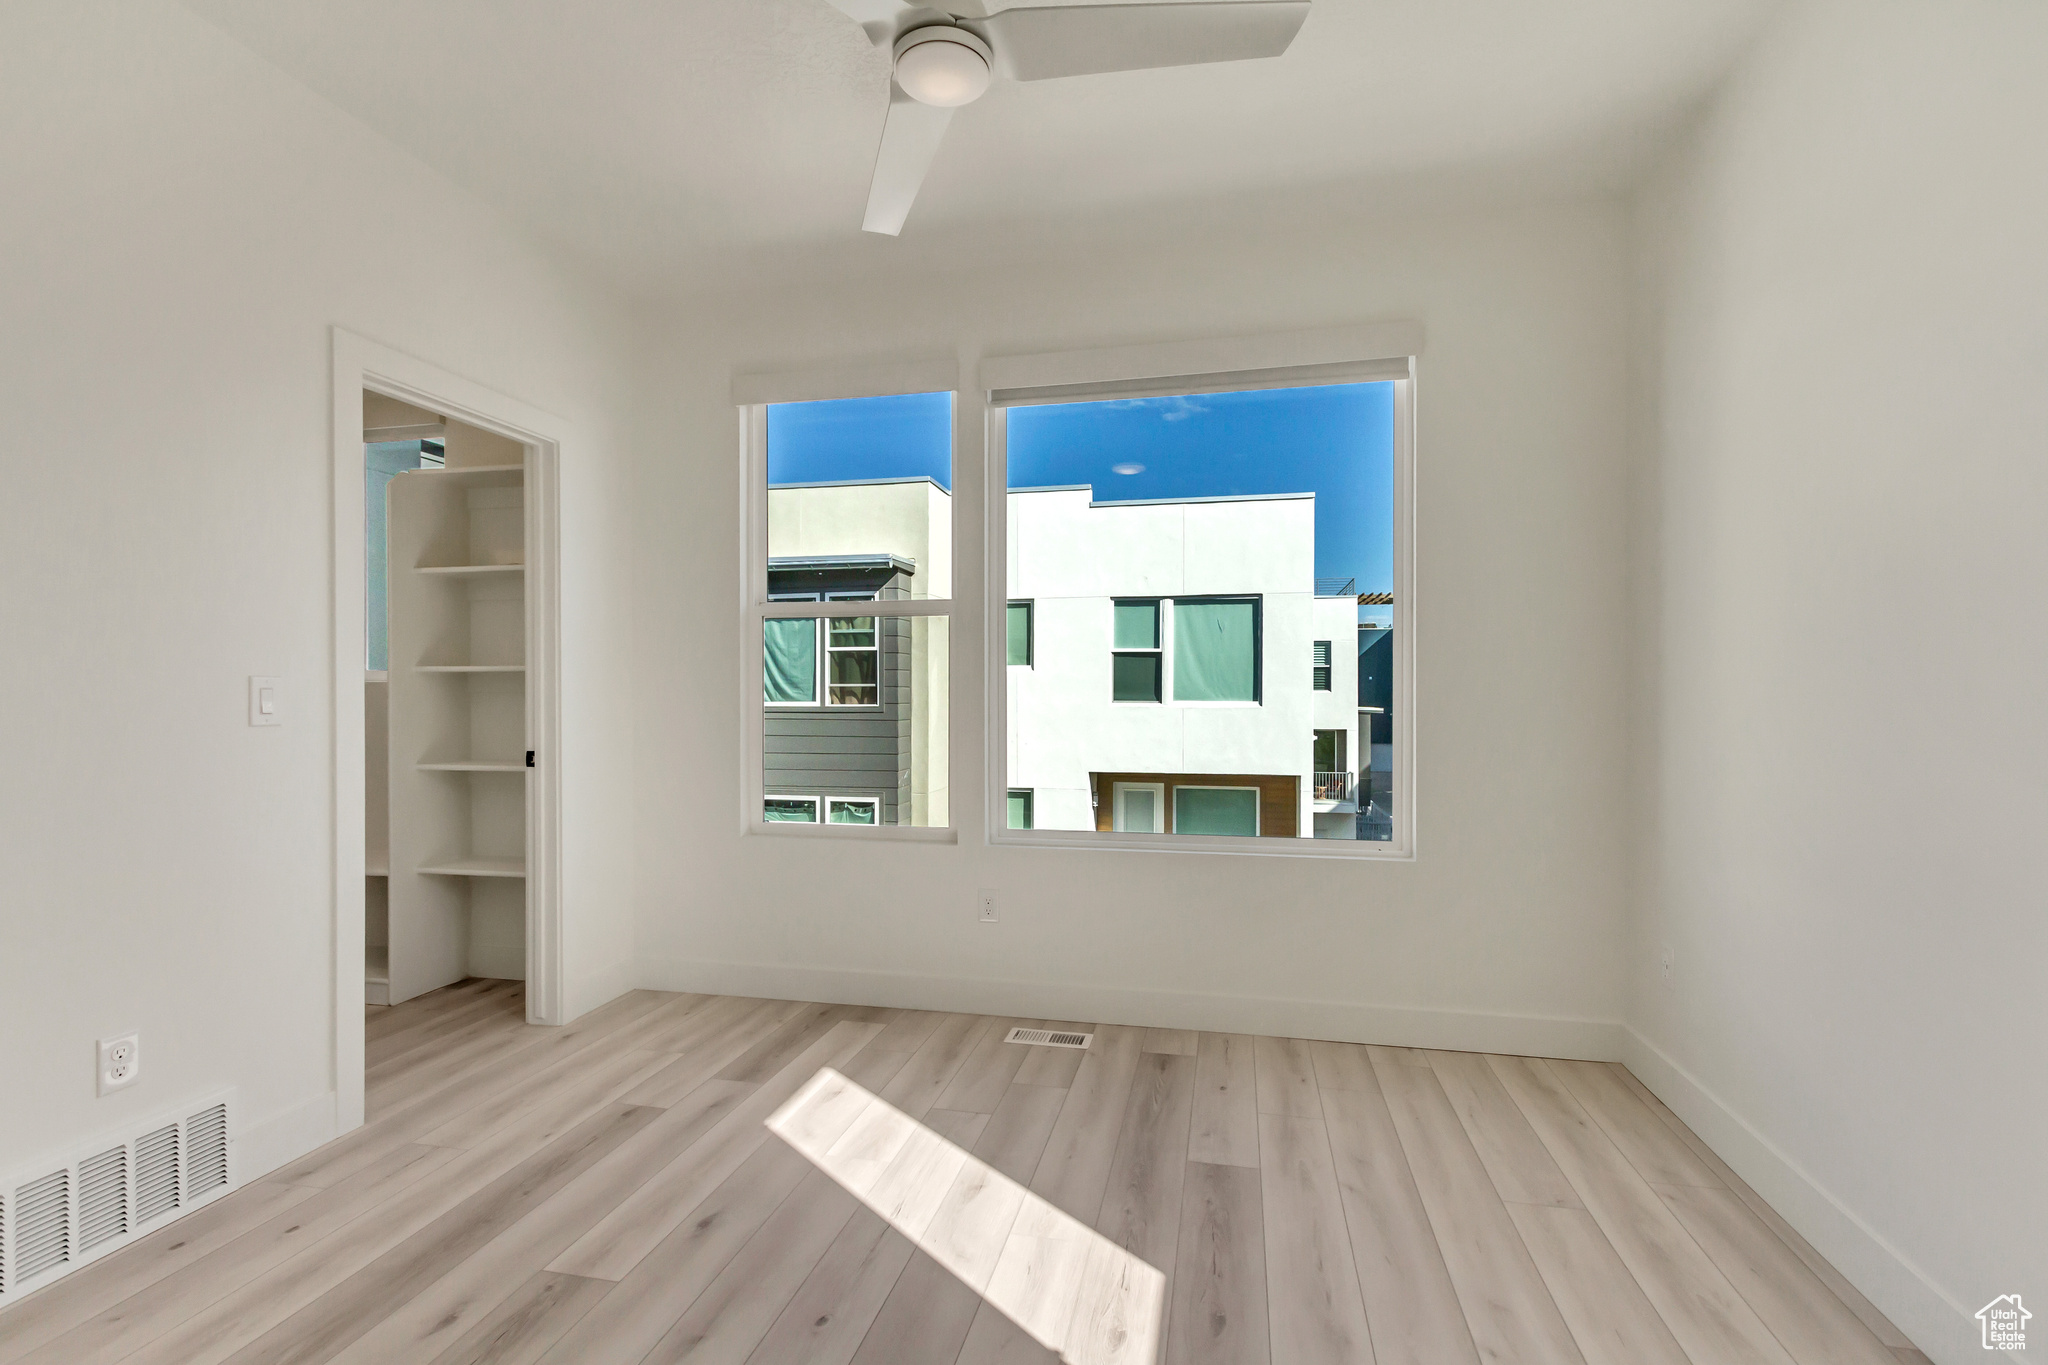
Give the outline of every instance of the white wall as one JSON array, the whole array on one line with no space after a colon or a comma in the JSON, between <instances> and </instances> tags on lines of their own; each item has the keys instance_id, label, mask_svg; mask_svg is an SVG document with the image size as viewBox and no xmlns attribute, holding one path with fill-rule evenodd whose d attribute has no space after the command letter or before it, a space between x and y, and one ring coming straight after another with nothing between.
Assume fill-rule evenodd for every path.
<instances>
[{"instance_id":1,"label":"white wall","mask_svg":"<svg viewBox=\"0 0 2048 1365\"><path fill-rule=\"evenodd\" d=\"M622 704L627 622L615 415L631 411L626 318L488 211L185 11L149 0L23 0L0 9L0 163L6 182L0 249L0 709L7 717L7 779L0 786L0 1169L225 1084L240 1088L248 1175L327 1135L333 1116L330 325L338 324L564 416L577 426L583 459L565 458L562 493L566 854L571 1007L584 1007L625 982L630 942L630 708ZM142 1031L143 1080L113 1098L94 1098L93 1039L131 1027ZM245 725L245 677L281 676L285 723L272 730Z\"/></svg>"},{"instance_id":2,"label":"white wall","mask_svg":"<svg viewBox=\"0 0 2048 1365\"><path fill-rule=\"evenodd\" d=\"M1638 932L1628 968L1637 1070L1937 1361L1982 1359L1973 1313L1996 1295L2018 1291L2048 1325L2048 919L2040 851L2048 837L2048 689L2048 173L2048 10L2005 0L1839 0L1794 8L1758 49L1642 207L1640 657ZM1658 985L1657 954L1675 949L1674 984Z\"/></svg>"},{"instance_id":3,"label":"white wall","mask_svg":"<svg viewBox=\"0 0 2048 1365\"><path fill-rule=\"evenodd\" d=\"M1625 219L1617 206L1571 205L1405 223L1276 215L1240 232L1177 218L1208 240L1199 246L1156 232L1141 251L1076 236L1063 245L1075 264L896 279L879 272L829 289L694 300L679 310L663 355L672 430L640 465L636 579L649 604L689 597L711 607L645 613L639 655L640 983L1432 1043L1610 1055L1618 1049L1623 882ZM742 836L739 756L742 649L737 526L740 459L728 375L836 360L956 353L970 367L979 355L1413 317L1429 331L1420 382L1420 857L1410 864L988 848L983 837L982 657L970 643L955 651L954 847ZM958 489L965 517L957 571L962 641L980 638L980 426L962 404ZM1001 923L975 922L978 887L999 889Z\"/></svg>"}]
</instances>

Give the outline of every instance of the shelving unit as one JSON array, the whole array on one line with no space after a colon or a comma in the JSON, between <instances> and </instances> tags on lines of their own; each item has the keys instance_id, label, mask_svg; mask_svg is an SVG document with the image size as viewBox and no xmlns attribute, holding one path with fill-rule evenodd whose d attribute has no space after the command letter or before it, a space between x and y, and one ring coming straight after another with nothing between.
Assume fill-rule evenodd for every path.
<instances>
[{"instance_id":1,"label":"shelving unit","mask_svg":"<svg viewBox=\"0 0 2048 1365\"><path fill-rule=\"evenodd\" d=\"M525 974L528 789L524 757L528 744L524 470L518 445L471 429L469 446L489 446L489 463L467 461L451 424L446 467L400 473L388 485L390 887L387 961L388 999L394 1004L471 975L523 979Z\"/></svg>"}]
</instances>

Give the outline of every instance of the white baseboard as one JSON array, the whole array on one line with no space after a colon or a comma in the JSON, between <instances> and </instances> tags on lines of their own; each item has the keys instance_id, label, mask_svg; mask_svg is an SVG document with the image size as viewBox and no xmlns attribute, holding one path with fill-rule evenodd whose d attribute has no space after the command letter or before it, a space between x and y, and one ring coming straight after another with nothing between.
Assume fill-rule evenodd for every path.
<instances>
[{"instance_id":1,"label":"white baseboard","mask_svg":"<svg viewBox=\"0 0 2048 1365\"><path fill-rule=\"evenodd\" d=\"M787 965L667 959L639 963L636 984L645 988L1107 1023L1605 1061L1620 1060L1623 1026L1616 1021L1138 989L1095 985L913 975Z\"/></svg>"},{"instance_id":2,"label":"white baseboard","mask_svg":"<svg viewBox=\"0 0 2048 1365\"><path fill-rule=\"evenodd\" d=\"M238 1182L246 1185L340 1135L337 1114L337 1096L329 1091L250 1124L236 1136L236 1166Z\"/></svg>"},{"instance_id":3,"label":"white baseboard","mask_svg":"<svg viewBox=\"0 0 2048 1365\"><path fill-rule=\"evenodd\" d=\"M1968 1310L1776 1145L1733 1110L1674 1059L1631 1027L1623 1026L1623 1063L1767 1202L1928 1356L1943 1365L1982 1358L1978 1326Z\"/></svg>"}]
</instances>

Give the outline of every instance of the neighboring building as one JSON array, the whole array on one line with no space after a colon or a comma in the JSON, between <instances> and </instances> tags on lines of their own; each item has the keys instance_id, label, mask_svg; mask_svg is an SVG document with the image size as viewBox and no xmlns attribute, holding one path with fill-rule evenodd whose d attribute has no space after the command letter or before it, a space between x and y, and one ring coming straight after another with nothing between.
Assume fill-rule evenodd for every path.
<instances>
[{"instance_id":1,"label":"neighboring building","mask_svg":"<svg viewBox=\"0 0 2048 1365\"><path fill-rule=\"evenodd\" d=\"M945 619L837 615L818 620L773 620L765 623L764 819L862 824L948 824L948 633ZM930 478L776 486L769 489L769 598L773 600L839 602L950 597L951 497Z\"/></svg>"},{"instance_id":2,"label":"neighboring building","mask_svg":"<svg viewBox=\"0 0 2048 1365\"><path fill-rule=\"evenodd\" d=\"M1008 759L1011 823L1044 828L1350 838L1356 835L1355 774L1359 740L1356 703L1355 597L1315 595L1314 494L1098 502L1081 487L1012 490L1008 499L1009 667Z\"/></svg>"},{"instance_id":3,"label":"neighboring building","mask_svg":"<svg viewBox=\"0 0 2048 1365\"><path fill-rule=\"evenodd\" d=\"M1313 494L1100 502L1081 487L1012 490L1009 497L1009 822L1015 827L1354 839L1360 836L1368 766L1375 754L1356 597L1350 582L1317 584ZM943 824L948 820L946 620L846 615L765 625L764 818L861 824ZM933 482L922 479L774 486L769 491L769 599L832 603L950 596L950 497Z\"/></svg>"},{"instance_id":4,"label":"neighboring building","mask_svg":"<svg viewBox=\"0 0 2048 1365\"><path fill-rule=\"evenodd\" d=\"M1357 630L1357 698L1360 733L1367 743L1360 770L1359 838L1384 840L1392 838L1392 727L1393 677L1392 594L1379 593L1360 596L1361 611L1368 610L1386 624L1361 624Z\"/></svg>"}]
</instances>

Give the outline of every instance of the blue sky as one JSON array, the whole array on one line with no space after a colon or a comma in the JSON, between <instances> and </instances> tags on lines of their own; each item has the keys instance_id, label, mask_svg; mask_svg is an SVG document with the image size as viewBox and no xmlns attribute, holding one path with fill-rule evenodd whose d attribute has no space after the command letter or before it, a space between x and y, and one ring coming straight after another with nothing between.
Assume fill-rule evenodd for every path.
<instances>
[{"instance_id":1,"label":"blue sky","mask_svg":"<svg viewBox=\"0 0 2048 1365\"><path fill-rule=\"evenodd\" d=\"M1009 415L1009 486L1090 485L1098 501L1240 494L1315 492L1318 577L1356 577L1360 593L1392 589L1393 385L1373 383L1011 408ZM950 489L951 396L928 394L773 406L769 409L769 478L775 483L929 475Z\"/></svg>"}]
</instances>

